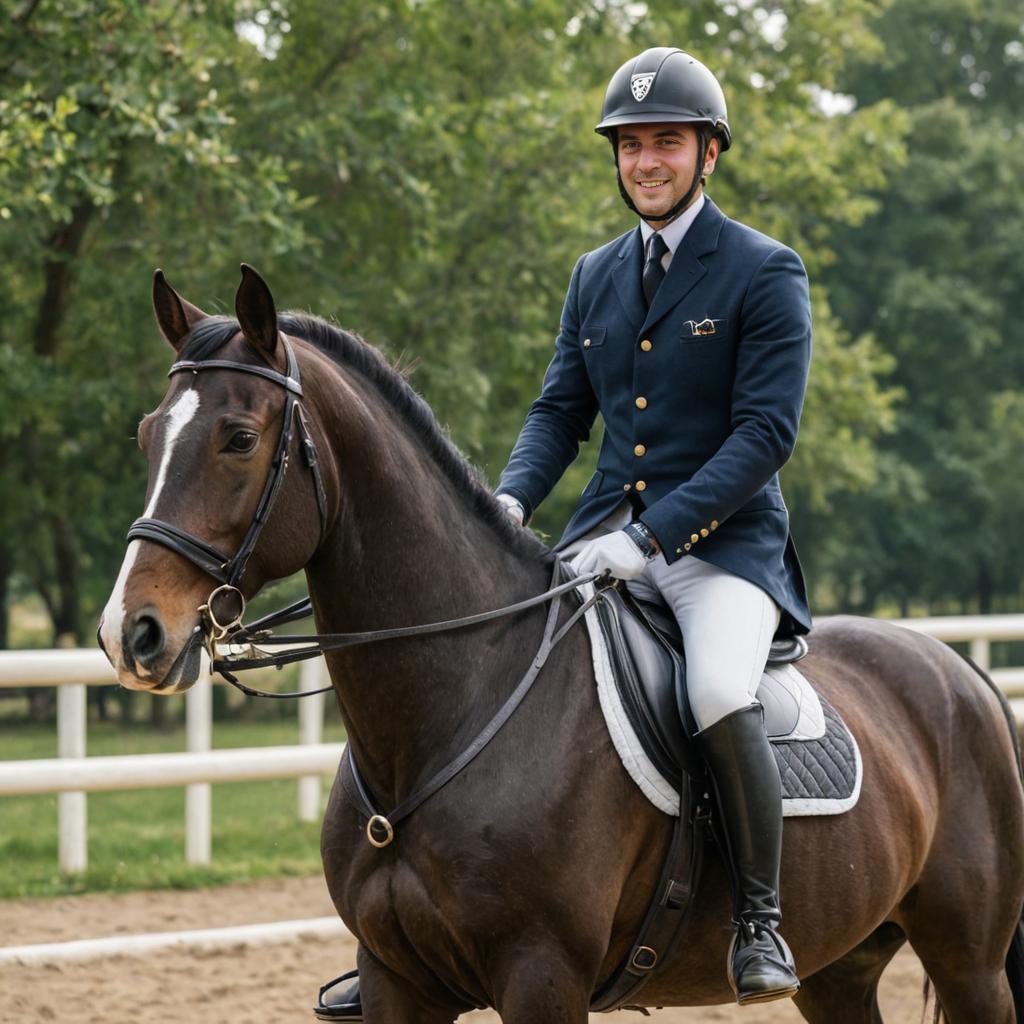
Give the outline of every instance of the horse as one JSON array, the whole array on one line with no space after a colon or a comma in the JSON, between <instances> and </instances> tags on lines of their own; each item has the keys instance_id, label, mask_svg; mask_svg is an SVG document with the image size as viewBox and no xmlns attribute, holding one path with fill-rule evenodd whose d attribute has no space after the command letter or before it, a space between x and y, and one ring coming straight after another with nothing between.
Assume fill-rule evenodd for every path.
<instances>
[{"instance_id":1,"label":"horse","mask_svg":"<svg viewBox=\"0 0 1024 1024\"><path fill-rule=\"evenodd\" d=\"M524 602L549 587L555 555L529 531L513 524L405 378L363 339L311 314L280 314L264 279L244 265L233 317L209 316L180 296L157 271L153 295L157 323L178 358L161 405L143 419L137 436L150 464L144 523L165 523L163 536L134 533L101 621L99 639L125 687L157 694L178 694L210 675L217 622L241 617L239 607L211 615L211 575L228 604L250 598L269 582L304 569L319 631L395 629ZM357 939L365 1020L371 1024L446 1024L475 1006L494 1006L504 1024L584 1024L592 995L623 961L644 914L672 832L669 818L644 799L616 756L597 702L588 636L577 624L553 650L529 694L477 758L397 825L393 841L372 843L349 761L342 759L324 815L321 849L326 882L337 912ZM919 956L949 1024L1008 1024L1024 1020L1024 796L1017 745L1004 698L973 667L940 642L885 622L839 615L817 623L802 668L857 736L865 768L859 802L840 816L786 819L781 883L784 925L803 983L794 1003L811 1024L867 1024L881 1021L876 988L884 967L906 941ZM467 747L529 670L549 612L538 605L461 629L332 651L326 659L349 750L367 789L383 804L394 807ZM645 1006L699 1006L733 1001L725 970L731 932L729 882L721 859L710 855L679 941L642 991ZM237 552L229 571L203 565L203 552Z\"/></svg>"}]
</instances>

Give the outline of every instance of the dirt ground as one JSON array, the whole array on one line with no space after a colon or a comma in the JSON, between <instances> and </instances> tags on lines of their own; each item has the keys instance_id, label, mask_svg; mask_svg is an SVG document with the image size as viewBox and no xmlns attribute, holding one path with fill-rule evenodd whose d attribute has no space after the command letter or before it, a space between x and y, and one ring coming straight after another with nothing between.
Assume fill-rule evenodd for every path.
<instances>
[{"instance_id":1,"label":"dirt ground","mask_svg":"<svg viewBox=\"0 0 1024 1024\"><path fill-rule=\"evenodd\" d=\"M174 951L136 957L115 957L54 967L0 967L0 1024L178 1024L225 1024L242 1020L291 1024L311 1024L310 1008L320 982L354 965L354 941L304 940L287 944L198 953ZM47 900L0 902L0 943L9 946L144 932L173 931L325 916L334 913L321 878L269 882L204 891L95 895ZM759 1006L656 1010L651 1024L796 1024L803 1019L789 1002ZM901 952L882 978L882 1008L887 1024L917 1024L921 1019L921 967L910 952ZM468 1024L498 1024L497 1015L482 1011L459 1018ZM639 1014L593 1015L591 1021L640 1022Z\"/></svg>"}]
</instances>

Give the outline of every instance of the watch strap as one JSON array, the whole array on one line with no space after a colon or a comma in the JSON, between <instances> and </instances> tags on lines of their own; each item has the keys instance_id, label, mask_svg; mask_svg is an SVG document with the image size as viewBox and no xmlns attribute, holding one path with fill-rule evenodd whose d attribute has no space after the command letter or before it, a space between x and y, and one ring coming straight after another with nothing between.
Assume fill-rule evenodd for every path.
<instances>
[{"instance_id":1,"label":"watch strap","mask_svg":"<svg viewBox=\"0 0 1024 1024\"><path fill-rule=\"evenodd\" d=\"M644 557L650 560L658 555L658 547L655 537L648 527L642 521L633 521L623 528L623 532L637 545Z\"/></svg>"}]
</instances>

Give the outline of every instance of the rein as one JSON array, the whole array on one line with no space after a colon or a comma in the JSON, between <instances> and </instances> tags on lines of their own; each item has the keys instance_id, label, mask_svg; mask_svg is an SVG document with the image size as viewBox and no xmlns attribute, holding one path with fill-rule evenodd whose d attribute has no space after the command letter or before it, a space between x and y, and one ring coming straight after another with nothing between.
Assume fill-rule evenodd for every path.
<instances>
[{"instance_id":1,"label":"rein","mask_svg":"<svg viewBox=\"0 0 1024 1024\"><path fill-rule=\"evenodd\" d=\"M552 587L542 593L507 606L458 618L423 624L361 632L273 636L265 631L270 624L278 624L306 617L312 612L308 597L248 626L242 626L228 635L226 641L229 645L249 643L252 647L303 644L307 646L277 654L261 654L255 657L231 657L214 659L213 668L223 674L224 669L245 670L272 666L276 667L317 657L331 651L385 640L434 634L455 630L517 613L536 606L598 579L598 573L586 574L558 584L560 560L556 559ZM269 696L288 697L304 695L300 694L268 694Z\"/></svg>"},{"instance_id":2,"label":"rein","mask_svg":"<svg viewBox=\"0 0 1024 1024\"><path fill-rule=\"evenodd\" d=\"M321 541L326 527L326 498L318 454L301 409L302 390L297 359L285 335L279 335L288 362L286 375L271 368L224 360L174 362L168 375L222 368L252 374L273 382L286 390L281 429L271 467L252 521L238 550L232 557L180 527L152 517L137 518L128 531L127 540L147 540L169 547L219 583L200 608L213 669L246 695L277 699L299 698L329 691L333 686L281 694L255 689L240 682L231 672L272 666L279 667L341 649L392 639L430 635L452 631L507 616L550 602L541 643L528 669L500 709L466 749L390 812L379 811L358 771L349 745L348 758L359 801L368 818L366 833L370 844L381 849L394 841L394 827L467 766L487 746L525 698L553 650L576 622L603 597L603 590L613 584L608 574L589 573L560 583L563 562L554 558L551 585L545 592L504 607L444 621L361 632L272 636L271 627L311 616L313 607L308 596L247 626L242 623L246 600L238 586L283 483L294 427L297 423L302 455L312 477L320 520ZM595 592L556 630L563 594L597 580ZM216 644L222 641L230 645L249 645L250 656L217 657ZM264 653L260 646L303 645L285 652ZM217 608L228 600L235 603L230 618Z\"/></svg>"}]
</instances>

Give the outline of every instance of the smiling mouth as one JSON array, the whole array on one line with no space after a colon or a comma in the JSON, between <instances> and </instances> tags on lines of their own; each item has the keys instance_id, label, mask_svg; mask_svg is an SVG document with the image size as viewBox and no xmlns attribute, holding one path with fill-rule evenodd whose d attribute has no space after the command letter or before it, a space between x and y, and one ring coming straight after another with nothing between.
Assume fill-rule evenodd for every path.
<instances>
[{"instance_id":1,"label":"smiling mouth","mask_svg":"<svg viewBox=\"0 0 1024 1024\"><path fill-rule=\"evenodd\" d=\"M659 180L641 181L636 181L636 183L641 189L652 190L659 188L668 183L668 179L657 179Z\"/></svg>"}]
</instances>

